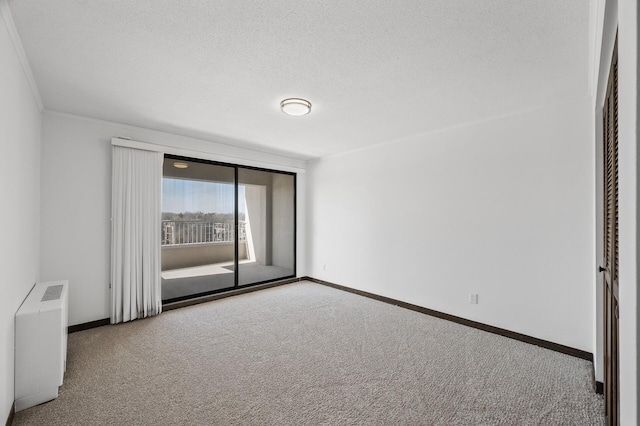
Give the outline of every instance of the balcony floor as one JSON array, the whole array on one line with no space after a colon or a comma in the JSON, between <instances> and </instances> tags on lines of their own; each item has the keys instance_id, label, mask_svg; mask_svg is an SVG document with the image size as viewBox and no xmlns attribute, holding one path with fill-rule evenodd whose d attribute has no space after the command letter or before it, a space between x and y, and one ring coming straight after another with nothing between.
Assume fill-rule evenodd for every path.
<instances>
[{"instance_id":1,"label":"balcony floor","mask_svg":"<svg viewBox=\"0 0 640 426\"><path fill-rule=\"evenodd\" d=\"M234 288L234 262L224 262L215 264L164 271L162 273L162 299L167 300L205 293L227 288ZM292 269L271 265L261 265L254 261L242 260L239 264L239 286L290 276L294 274Z\"/></svg>"}]
</instances>

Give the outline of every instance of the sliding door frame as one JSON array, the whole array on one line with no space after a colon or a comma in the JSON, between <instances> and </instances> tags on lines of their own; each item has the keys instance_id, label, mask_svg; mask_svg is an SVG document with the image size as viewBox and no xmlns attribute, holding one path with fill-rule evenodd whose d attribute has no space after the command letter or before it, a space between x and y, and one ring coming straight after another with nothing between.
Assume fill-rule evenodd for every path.
<instances>
[{"instance_id":1,"label":"sliding door frame","mask_svg":"<svg viewBox=\"0 0 640 426\"><path fill-rule=\"evenodd\" d=\"M204 159L200 158L183 156L171 154L164 154L164 160L168 159L172 160L196 162L215 166L234 167L234 278L234 286L175 298L162 301L163 305L174 303L211 295L250 287L295 278L297 275L297 173L258 167L247 166ZM255 282L243 285L239 285L239 222L238 216L239 210L238 190L239 186L238 178L240 169L257 171L287 175L293 177L293 273L287 276Z\"/></svg>"},{"instance_id":2,"label":"sliding door frame","mask_svg":"<svg viewBox=\"0 0 640 426\"><path fill-rule=\"evenodd\" d=\"M238 180L238 169L237 165L234 169L234 284L233 288L236 289L239 287L239 220L239 212L238 187L239 189Z\"/></svg>"}]
</instances>

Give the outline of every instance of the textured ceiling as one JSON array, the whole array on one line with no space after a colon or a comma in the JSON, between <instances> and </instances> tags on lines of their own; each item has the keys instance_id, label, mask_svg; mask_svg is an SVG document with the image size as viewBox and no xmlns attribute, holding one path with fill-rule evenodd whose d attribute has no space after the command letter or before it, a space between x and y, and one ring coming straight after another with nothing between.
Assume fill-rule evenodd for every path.
<instances>
[{"instance_id":1,"label":"textured ceiling","mask_svg":"<svg viewBox=\"0 0 640 426\"><path fill-rule=\"evenodd\" d=\"M574 97L588 96L589 2L585 0L403 0L314 1L306 0L245 1L95 0L9 0L9 5L46 109L158 129L305 159L328 155L534 107ZM288 117L279 110L279 102L286 97L304 97L314 104L310 116Z\"/></svg>"}]
</instances>

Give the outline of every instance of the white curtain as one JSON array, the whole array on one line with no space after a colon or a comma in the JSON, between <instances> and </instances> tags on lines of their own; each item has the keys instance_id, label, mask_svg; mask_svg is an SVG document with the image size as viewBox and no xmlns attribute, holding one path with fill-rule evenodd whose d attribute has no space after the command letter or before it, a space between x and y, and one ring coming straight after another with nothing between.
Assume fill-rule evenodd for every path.
<instances>
[{"instance_id":1,"label":"white curtain","mask_svg":"<svg viewBox=\"0 0 640 426\"><path fill-rule=\"evenodd\" d=\"M161 289L161 260L160 256L161 214L161 193L163 153L147 151L112 145L112 215L111 248L111 324L129 321L158 314L162 312Z\"/></svg>"}]
</instances>

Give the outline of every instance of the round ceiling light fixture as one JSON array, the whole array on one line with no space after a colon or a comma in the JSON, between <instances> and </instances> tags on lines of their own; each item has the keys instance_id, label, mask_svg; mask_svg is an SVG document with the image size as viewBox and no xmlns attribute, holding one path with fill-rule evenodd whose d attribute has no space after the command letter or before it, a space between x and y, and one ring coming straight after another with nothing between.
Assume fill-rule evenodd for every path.
<instances>
[{"instance_id":1,"label":"round ceiling light fixture","mask_svg":"<svg viewBox=\"0 0 640 426\"><path fill-rule=\"evenodd\" d=\"M311 109L311 103L305 99L297 98L289 98L282 101L280 105L283 112L289 115L294 116L302 116L310 113Z\"/></svg>"},{"instance_id":2,"label":"round ceiling light fixture","mask_svg":"<svg viewBox=\"0 0 640 426\"><path fill-rule=\"evenodd\" d=\"M188 168L188 163L182 162L174 162L173 165L176 168L180 169L184 169Z\"/></svg>"}]
</instances>

